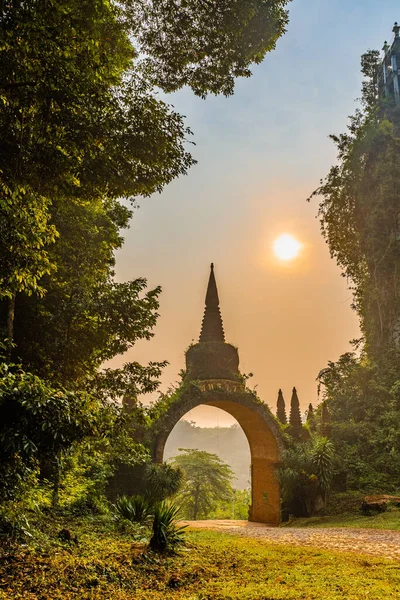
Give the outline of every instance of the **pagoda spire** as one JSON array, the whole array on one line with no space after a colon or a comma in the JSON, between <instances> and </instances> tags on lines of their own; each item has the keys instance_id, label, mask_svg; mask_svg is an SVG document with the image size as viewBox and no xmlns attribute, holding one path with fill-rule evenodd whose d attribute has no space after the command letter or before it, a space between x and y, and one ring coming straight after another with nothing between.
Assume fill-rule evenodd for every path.
<instances>
[{"instance_id":1,"label":"pagoda spire","mask_svg":"<svg viewBox=\"0 0 400 600\"><path fill-rule=\"evenodd\" d=\"M205 308L199 342L218 342L223 343L225 342L225 338L222 319L219 306L219 300L216 282L214 272L214 266L211 262L211 269L205 301Z\"/></svg>"},{"instance_id":2,"label":"pagoda spire","mask_svg":"<svg viewBox=\"0 0 400 600\"><path fill-rule=\"evenodd\" d=\"M291 426L291 430L292 436L299 439L302 433L302 424L300 408L299 401L296 389L294 386L291 399L291 406L290 413L289 422Z\"/></svg>"},{"instance_id":3,"label":"pagoda spire","mask_svg":"<svg viewBox=\"0 0 400 600\"><path fill-rule=\"evenodd\" d=\"M280 388L279 390L277 402L277 413L276 415L278 419L283 425L287 425L287 419L286 412L285 403L282 391Z\"/></svg>"}]
</instances>

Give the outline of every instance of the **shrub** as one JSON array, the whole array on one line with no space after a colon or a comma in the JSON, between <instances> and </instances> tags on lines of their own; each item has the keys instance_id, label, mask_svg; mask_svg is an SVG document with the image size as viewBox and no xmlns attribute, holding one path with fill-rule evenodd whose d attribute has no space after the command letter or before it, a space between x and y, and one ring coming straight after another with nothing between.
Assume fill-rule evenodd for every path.
<instances>
[{"instance_id":1,"label":"shrub","mask_svg":"<svg viewBox=\"0 0 400 600\"><path fill-rule=\"evenodd\" d=\"M10 506L4 505L0 508L0 543L10 541L23 542L27 540L27 538L32 538L31 528L25 514L20 512L20 507L16 504L11 504Z\"/></svg>"},{"instance_id":2,"label":"shrub","mask_svg":"<svg viewBox=\"0 0 400 600\"><path fill-rule=\"evenodd\" d=\"M150 501L139 495L135 495L130 497L124 496L118 498L114 505L113 505L118 517L125 519L131 522L140 523L144 523L148 522L152 512Z\"/></svg>"},{"instance_id":3,"label":"shrub","mask_svg":"<svg viewBox=\"0 0 400 600\"><path fill-rule=\"evenodd\" d=\"M183 478L183 471L178 467L174 467L166 463L159 464L149 463L145 469L145 476L146 488L145 495L148 500L153 503L161 502L178 492L182 484Z\"/></svg>"},{"instance_id":4,"label":"shrub","mask_svg":"<svg viewBox=\"0 0 400 600\"><path fill-rule=\"evenodd\" d=\"M154 510L154 517L152 530L153 534L150 540L150 548L155 552L162 553L175 551L176 547L184 543L184 530L187 526L178 526L176 523L179 513L179 508L174 504L170 504L163 502L155 505Z\"/></svg>"}]
</instances>

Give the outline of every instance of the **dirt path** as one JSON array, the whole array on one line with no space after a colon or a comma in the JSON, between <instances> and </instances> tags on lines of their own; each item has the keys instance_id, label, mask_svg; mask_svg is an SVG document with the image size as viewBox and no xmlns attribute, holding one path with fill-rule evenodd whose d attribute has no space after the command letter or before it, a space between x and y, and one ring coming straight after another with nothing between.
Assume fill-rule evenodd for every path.
<instances>
[{"instance_id":1,"label":"dirt path","mask_svg":"<svg viewBox=\"0 0 400 600\"><path fill-rule=\"evenodd\" d=\"M400 560L400 531L368 529L344 528L326 528L320 529L310 528L272 527L262 524L245 521L211 520L207 521L185 521L191 528L198 528L220 530L244 537L249 537L285 545L306 546L342 551L347 551Z\"/></svg>"}]
</instances>

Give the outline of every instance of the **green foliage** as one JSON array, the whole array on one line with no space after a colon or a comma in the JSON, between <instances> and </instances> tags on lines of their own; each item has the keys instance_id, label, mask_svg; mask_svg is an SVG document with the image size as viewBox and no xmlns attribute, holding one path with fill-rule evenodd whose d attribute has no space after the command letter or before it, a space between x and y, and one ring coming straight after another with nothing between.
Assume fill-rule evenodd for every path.
<instances>
[{"instance_id":1,"label":"green foliage","mask_svg":"<svg viewBox=\"0 0 400 600\"><path fill-rule=\"evenodd\" d=\"M363 108L351 118L348 133L332 137L338 148L339 164L331 168L330 172L314 195L322 197L319 212L322 232L327 241L331 254L352 284L354 296L354 306L359 315L369 354L387 372L390 368L387 361L398 364L398 330L400 314L400 306L398 293L399 279L400 244L398 211L399 201L398 179L400 172L400 108L390 99L383 101L378 99L376 81L379 53L371 52L363 57L363 72L366 77L363 90Z\"/></svg>"},{"instance_id":2,"label":"green foliage","mask_svg":"<svg viewBox=\"0 0 400 600\"><path fill-rule=\"evenodd\" d=\"M133 522L144 524L148 522L152 513L152 505L150 501L139 495L135 495L130 497L124 496L118 498L113 506L117 516L120 518Z\"/></svg>"},{"instance_id":3,"label":"green foliage","mask_svg":"<svg viewBox=\"0 0 400 600\"><path fill-rule=\"evenodd\" d=\"M286 517L290 514L307 517L311 516L317 509L321 509L325 504L330 491L333 477L334 451L333 444L325 438L316 436L304 443L292 442L283 454L281 463L280 474L283 516ZM317 501L322 499L322 507Z\"/></svg>"},{"instance_id":4,"label":"green foliage","mask_svg":"<svg viewBox=\"0 0 400 600\"><path fill-rule=\"evenodd\" d=\"M251 504L251 488L241 490L232 488L231 491L230 498L228 499L217 501L214 506L206 516L207 519L221 519L226 520L230 519L241 520L248 520L249 508Z\"/></svg>"},{"instance_id":5,"label":"green foliage","mask_svg":"<svg viewBox=\"0 0 400 600\"><path fill-rule=\"evenodd\" d=\"M400 406L397 388L400 353L400 297L398 292L400 284L399 181L400 173L400 107L395 105L394 98L380 99L378 95L377 76L380 61L380 52L370 51L362 57L362 71L366 79L363 84L362 108L351 118L347 133L332 138L338 149L338 161L313 195L321 198L319 213L322 233L328 244L331 254L351 284L354 298L353 305L359 316L364 339L353 342L358 349L363 344L359 357L352 353L343 354L336 363L331 362L318 376L324 388L322 411L317 415L323 432L329 435L337 447L338 459L335 468L334 485L337 490L356 489L367 491L389 491L397 488L400 480L399 462L400 450L398 435L400 424ZM327 420L329 410L329 426Z\"/></svg>"},{"instance_id":6,"label":"green foliage","mask_svg":"<svg viewBox=\"0 0 400 600\"><path fill-rule=\"evenodd\" d=\"M334 469L334 447L331 441L324 437L314 439L311 451L311 456L312 460L318 480L318 487L325 500L331 488Z\"/></svg>"},{"instance_id":7,"label":"green foliage","mask_svg":"<svg viewBox=\"0 0 400 600\"><path fill-rule=\"evenodd\" d=\"M58 597L67 600L97 598L117 598L121 600L154 600L177 599L253 600L264 598L271 600L297 600L301 598L309 600L336 600L341 597L350 600L363 600L366 594L374 600L397 599L400 589L400 574L397 560L383 558L382 550L378 556L356 552L338 552L318 547L296 547L291 541L287 544L271 543L218 531L197 530L187 533L188 551L166 556L147 552L145 540L132 541L132 532L126 533L103 518L81 518L67 517L55 519L47 516L40 524L42 532L35 546L13 547L12 552L0 545L0 580L3 587L2 595L17 600L35 595L44 600L53 600ZM61 529L67 529L79 539L79 544L62 543L56 536ZM359 516L363 523L370 523L378 518ZM383 520L394 514L389 512L379 516Z\"/></svg>"},{"instance_id":8,"label":"green foliage","mask_svg":"<svg viewBox=\"0 0 400 600\"><path fill-rule=\"evenodd\" d=\"M249 444L245 434L240 426L237 423L229 427L198 427L195 423L182 420L176 424L169 436L164 452L164 459L168 461L172 457L179 453L179 448L189 448L203 450L217 455L221 460L229 465L233 472L235 479L234 487L240 490L244 490L249 487L251 455L250 454Z\"/></svg>"},{"instance_id":9,"label":"green foliage","mask_svg":"<svg viewBox=\"0 0 400 600\"><path fill-rule=\"evenodd\" d=\"M178 519L180 510L176 504L163 502L155 504L152 529L152 536L150 540L149 546L151 550L158 553L173 552L184 543L185 539L184 531L187 526L178 526L176 523Z\"/></svg>"},{"instance_id":10,"label":"green foliage","mask_svg":"<svg viewBox=\"0 0 400 600\"><path fill-rule=\"evenodd\" d=\"M44 290L41 280L44 275L49 274L52 270L52 264L48 251L48 246L54 242L57 235L56 228L49 221L49 200L31 189L17 186L13 189L8 186L6 182L2 181L0 173L0 300L7 298L12 299L17 292L23 292L29 295L33 293L43 294Z\"/></svg>"},{"instance_id":11,"label":"green foliage","mask_svg":"<svg viewBox=\"0 0 400 600\"><path fill-rule=\"evenodd\" d=\"M158 503L163 501L177 493L181 486L184 475L183 471L180 468L174 467L166 463L160 464L150 463L145 466L145 474L146 490L145 494L151 503Z\"/></svg>"},{"instance_id":12,"label":"green foliage","mask_svg":"<svg viewBox=\"0 0 400 600\"><path fill-rule=\"evenodd\" d=\"M0 545L9 543L14 541L21 543L29 541L32 536L31 527L25 513L21 512L18 504L7 503L2 505L0 508Z\"/></svg>"},{"instance_id":13,"label":"green foliage","mask_svg":"<svg viewBox=\"0 0 400 600\"><path fill-rule=\"evenodd\" d=\"M29 472L37 468L37 461L48 459L57 465L62 455L70 449L73 444L97 433L98 417L99 408L87 394L53 389L36 376L16 368L12 369L3 363L0 369L0 409L3 416L0 426L0 449L1 455L0 464L2 484L0 494L1 499L12 498Z\"/></svg>"},{"instance_id":14,"label":"green foliage","mask_svg":"<svg viewBox=\"0 0 400 600\"><path fill-rule=\"evenodd\" d=\"M383 492L394 491L399 487L400 475L399 465L400 449L398 434L400 426L400 418L398 386L386 387L379 369L368 358L365 353L359 358L348 352L335 363L331 362L319 375L319 381L323 388L323 398L329 408L331 436L337 450L337 459L335 466L334 487L339 490L358 489L368 492Z\"/></svg>"},{"instance_id":15,"label":"green foliage","mask_svg":"<svg viewBox=\"0 0 400 600\"><path fill-rule=\"evenodd\" d=\"M181 453L172 459L172 465L181 469L184 473L185 477L182 488L176 497L176 502L181 505L182 510L186 517L195 520L202 516L205 517L219 500L227 500L231 498L231 482L233 474L229 466L221 461L217 455L203 451L188 449L180 449Z\"/></svg>"},{"instance_id":16,"label":"green foliage","mask_svg":"<svg viewBox=\"0 0 400 600\"><path fill-rule=\"evenodd\" d=\"M118 228L126 224L129 214L115 202L94 202L89 203L73 202L53 202L53 224L61 234L56 242L48 251L52 264L57 265L57 271L43 281L47 292L44 298L19 296L16 305L14 335L16 346L14 353L31 370L40 376L66 386L76 385L94 374L102 362L128 350L138 339L151 337L151 330L156 323L160 287L146 292L146 282L143 278L124 283L116 283L113 278L114 252L123 243ZM116 372L113 379L124 377L125 393L139 393L138 386L132 390L132 382L145 379L133 365ZM109 370L103 378L103 384L108 383L114 387ZM152 378L149 371L147 378Z\"/></svg>"},{"instance_id":17,"label":"green foliage","mask_svg":"<svg viewBox=\"0 0 400 600\"><path fill-rule=\"evenodd\" d=\"M174 91L184 86L190 86L196 95L204 97L209 93L231 95L234 89L234 78L239 77L250 77L250 63L258 64L262 61L266 53L274 49L276 42L284 32L288 21L287 0L220 0L218 4L196 0L188 0L183 3L176 0L162 3L152 0L145 4L136 1L124 3L127 7L127 16L136 26L134 39L143 58L139 67L154 85L161 87L166 92Z\"/></svg>"}]
</instances>

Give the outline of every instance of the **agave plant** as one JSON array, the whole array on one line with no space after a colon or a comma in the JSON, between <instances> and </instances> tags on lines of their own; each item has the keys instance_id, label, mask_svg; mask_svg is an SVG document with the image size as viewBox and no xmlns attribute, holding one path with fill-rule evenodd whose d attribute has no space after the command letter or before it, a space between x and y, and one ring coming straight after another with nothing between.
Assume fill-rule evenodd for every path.
<instances>
[{"instance_id":1,"label":"agave plant","mask_svg":"<svg viewBox=\"0 0 400 600\"><path fill-rule=\"evenodd\" d=\"M118 516L131 522L142 523L148 522L152 513L151 503L143 497L139 495L135 495L130 497L126 496L119 497L114 504L114 509Z\"/></svg>"},{"instance_id":2,"label":"agave plant","mask_svg":"<svg viewBox=\"0 0 400 600\"><path fill-rule=\"evenodd\" d=\"M187 526L178 526L177 521L179 518L179 507L172 503L162 502L156 504L154 508L154 516L152 529L153 534L150 540L150 547L154 552L163 553L169 551L174 551L176 547L184 543L184 530Z\"/></svg>"}]
</instances>

